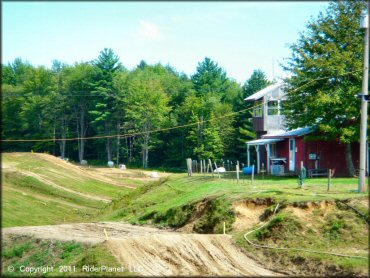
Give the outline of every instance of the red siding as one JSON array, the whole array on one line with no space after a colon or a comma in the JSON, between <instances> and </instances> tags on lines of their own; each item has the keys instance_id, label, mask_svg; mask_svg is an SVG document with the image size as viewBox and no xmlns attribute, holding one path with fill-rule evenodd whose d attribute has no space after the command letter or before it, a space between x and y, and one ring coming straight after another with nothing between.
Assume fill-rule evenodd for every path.
<instances>
[{"instance_id":1,"label":"red siding","mask_svg":"<svg viewBox=\"0 0 370 278\"><path fill-rule=\"evenodd\" d=\"M283 140L285 141L280 141L276 143L277 153L277 157L284 158L286 158L285 171L286 173L289 169L289 140L287 139Z\"/></svg>"},{"instance_id":2,"label":"red siding","mask_svg":"<svg viewBox=\"0 0 370 278\"><path fill-rule=\"evenodd\" d=\"M328 141L305 141L305 147L306 145L304 156L306 160L304 160L307 169L313 169L315 165L315 160L309 160L309 154L314 153L320 156L319 164L319 168L335 169L335 176L345 176L346 174L345 147L346 148L344 144L340 144L334 141L326 142ZM355 142L352 146L352 160L354 164L355 169L358 168L359 162L359 144Z\"/></svg>"},{"instance_id":3,"label":"red siding","mask_svg":"<svg viewBox=\"0 0 370 278\"><path fill-rule=\"evenodd\" d=\"M307 170L315 168L315 160L309 160L309 154L315 154L321 157L318 163L318 168L331 169L335 169L335 176L345 176L346 172L345 149L345 145L339 143L334 141L326 142L328 141L306 141L301 136L296 138L296 146L297 150L296 155L296 166L295 168L298 173L302 160ZM284 139L286 140L277 143L277 153L278 157L283 157L287 158L286 173L289 169L289 138ZM356 170L358 168L359 160L359 144L355 142L352 146L352 159Z\"/></svg>"}]
</instances>

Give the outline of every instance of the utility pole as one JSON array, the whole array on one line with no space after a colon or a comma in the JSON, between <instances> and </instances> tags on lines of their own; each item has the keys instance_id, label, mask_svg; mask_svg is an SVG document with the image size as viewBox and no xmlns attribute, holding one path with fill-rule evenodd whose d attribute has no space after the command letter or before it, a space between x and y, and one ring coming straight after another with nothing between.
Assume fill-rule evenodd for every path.
<instances>
[{"instance_id":1,"label":"utility pole","mask_svg":"<svg viewBox=\"0 0 370 278\"><path fill-rule=\"evenodd\" d=\"M360 27L365 29L364 44L364 55L363 78L362 88L361 107L361 116L360 139L360 154L359 177L359 183L358 192L366 192L365 174L366 170L365 171L366 165L366 145L367 133L366 135L367 127L367 109L368 105L365 96L368 95L369 61L369 17L367 12L363 10L362 14ZM366 10L370 11L370 1L367 1L368 9Z\"/></svg>"}]
</instances>

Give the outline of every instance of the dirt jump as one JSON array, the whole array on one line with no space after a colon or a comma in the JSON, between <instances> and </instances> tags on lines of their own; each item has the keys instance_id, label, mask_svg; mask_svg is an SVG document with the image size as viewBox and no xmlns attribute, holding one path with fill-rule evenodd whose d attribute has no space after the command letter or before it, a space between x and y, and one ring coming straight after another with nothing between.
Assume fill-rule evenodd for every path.
<instances>
[{"instance_id":1,"label":"dirt jump","mask_svg":"<svg viewBox=\"0 0 370 278\"><path fill-rule=\"evenodd\" d=\"M233 245L229 235L223 235L187 234L170 231L115 222L103 222L99 223L82 223L44 226L15 227L2 229L3 237L13 234L20 235L30 235L37 238L67 241L73 240L84 243L93 244L104 243L111 251L123 266L135 266L140 276L277 276L278 274L264 268L248 257L238 248Z\"/></svg>"}]
</instances>

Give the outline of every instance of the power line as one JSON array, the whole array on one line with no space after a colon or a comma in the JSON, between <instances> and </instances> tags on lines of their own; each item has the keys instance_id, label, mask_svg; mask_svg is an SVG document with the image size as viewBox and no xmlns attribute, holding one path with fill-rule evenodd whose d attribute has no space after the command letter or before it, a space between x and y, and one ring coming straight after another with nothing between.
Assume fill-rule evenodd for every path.
<instances>
[{"instance_id":1,"label":"power line","mask_svg":"<svg viewBox=\"0 0 370 278\"><path fill-rule=\"evenodd\" d=\"M194 122L192 123L177 126L166 128L159 129L146 132L136 132L123 134L111 135L107 135L87 137L65 138L66 139L60 138L38 139L18 139L0 140L3 142L39 142L60 141L64 141L87 140L95 139L118 138L125 138L144 134L151 133L155 133L159 132L172 130L177 129L184 128L199 124L206 122L210 122L215 120L232 116L239 113L253 109L259 106L261 106L265 104L265 102L262 103L245 109L244 109L234 112L218 117L207 120Z\"/></svg>"},{"instance_id":2,"label":"power line","mask_svg":"<svg viewBox=\"0 0 370 278\"><path fill-rule=\"evenodd\" d=\"M177 129L184 128L192 126L206 122L210 122L216 120L232 116L238 114L242 112L247 111L266 104L266 102L262 102L262 103L255 105L251 107L234 112L218 117L207 120L194 122L192 123L177 126L166 128L159 129L146 132L136 132L123 134L111 135L107 135L87 137L63 138L36 139L12 139L0 140L3 142L46 142L65 141L88 140L96 139L119 138L126 138L139 135L150 133L155 133ZM304 87L314 82L334 77L347 75L358 72L363 70L355 70L357 71L346 72L342 74L334 76L330 76L317 78L310 81L292 90L286 93L291 93L295 92Z\"/></svg>"}]
</instances>

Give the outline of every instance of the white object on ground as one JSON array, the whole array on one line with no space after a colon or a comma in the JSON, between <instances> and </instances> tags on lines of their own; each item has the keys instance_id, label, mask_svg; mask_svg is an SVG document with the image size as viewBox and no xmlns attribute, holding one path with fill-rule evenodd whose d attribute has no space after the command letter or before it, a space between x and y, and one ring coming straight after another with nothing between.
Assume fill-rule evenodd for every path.
<instances>
[{"instance_id":1,"label":"white object on ground","mask_svg":"<svg viewBox=\"0 0 370 278\"><path fill-rule=\"evenodd\" d=\"M81 160L80 164L86 166L88 164L86 160Z\"/></svg>"},{"instance_id":2,"label":"white object on ground","mask_svg":"<svg viewBox=\"0 0 370 278\"><path fill-rule=\"evenodd\" d=\"M151 178L158 178L159 176L157 172L152 172L150 175Z\"/></svg>"},{"instance_id":3,"label":"white object on ground","mask_svg":"<svg viewBox=\"0 0 370 278\"><path fill-rule=\"evenodd\" d=\"M225 173L226 171L227 170L223 167L220 167L216 169L215 168L214 173Z\"/></svg>"},{"instance_id":4,"label":"white object on ground","mask_svg":"<svg viewBox=\"0 0 370 278\"><path fill-rule=\"evenodd\" d=\"M112 168L114 166L114 162L112 161L108 161L107 166L108 164L108 167Z\"/></svg>"},{"instance_id":5,"label":"white object on ground","mask_svg":"<svg viewBox=\"0 0 370 278\"><path fill-rule=\"evenodd\" d=\"M124 164L120 164L119 167L121 170L126 170L126 166Z\"/></svg>"}]
</instances>

